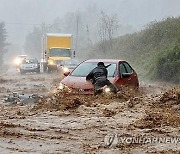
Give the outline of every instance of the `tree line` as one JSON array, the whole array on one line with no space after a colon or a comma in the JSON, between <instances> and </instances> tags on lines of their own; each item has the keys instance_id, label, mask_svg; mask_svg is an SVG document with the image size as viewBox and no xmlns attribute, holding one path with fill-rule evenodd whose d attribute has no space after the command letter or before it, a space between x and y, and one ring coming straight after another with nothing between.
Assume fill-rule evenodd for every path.
<instances>
[{"instance_id":1,"label":"tree line","mask_svg":"<svg viewBox=\"0 0 180 154\"><path fill-rule=\"evenodd\" d=\"M5 23L4 22L0 22L0 67L3 63L3 57L6 52L7 52L7 48L6 48L9 44L7 41L7 34L5 26Z\"/></svg>"}]
</instances>

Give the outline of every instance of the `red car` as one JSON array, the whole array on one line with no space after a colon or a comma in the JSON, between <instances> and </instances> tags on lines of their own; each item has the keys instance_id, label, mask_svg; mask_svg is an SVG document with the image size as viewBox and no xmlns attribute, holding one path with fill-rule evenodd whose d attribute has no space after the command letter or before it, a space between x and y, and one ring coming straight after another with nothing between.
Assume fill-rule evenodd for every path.
<instances>
[{"instance_id":1,"label":"red car","mask_svg":"<svg viewBox=\"0 0 180 154\"><path fill-rule=\"evenodd\" d=\"M123 85L128 85L137 88L139 87L139 84L137 75L135 71L127 62L123 60L113 59L91 59L82 62L70 73L71 72L63 74L66 76L61 82L60 81L59 88L60 90L67 89L71 92L73 93L88 94L93 94L93 86L91 83L86 81L86 77L89 72L96 67L98 62L104 62L105 65L112 64L107 68L108 72L108 78L117 88L118 89Z\"/></svg>"}]
</instances>

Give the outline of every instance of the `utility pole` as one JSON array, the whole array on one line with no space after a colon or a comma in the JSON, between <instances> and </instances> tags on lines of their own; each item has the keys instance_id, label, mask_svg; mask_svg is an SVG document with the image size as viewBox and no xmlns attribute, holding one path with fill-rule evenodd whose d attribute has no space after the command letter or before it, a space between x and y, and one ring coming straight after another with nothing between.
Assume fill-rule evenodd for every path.
<instances>
[{"instance_id":1,"label":"utility pole","mask_svg":"<svg viewBox=\"0 0 180 154\"><path fill-rule=\"evenodd\" d=\"M76 28L76 38L75 51L77 51L78 45L78 37L79 23L79 15L77 15L77 19Z\"/></svg>"},{"instance_id":2,"label":"utility pole","mask_svg":"<svg viewBox=\"0 0 180 154\"><path fill-rule=\"evenodd\" d=\"M92 42L89 35L89 29L88 25L86 25L87 37L89 47L91 44L92 46Z\"/></svg>"}]
</instances>

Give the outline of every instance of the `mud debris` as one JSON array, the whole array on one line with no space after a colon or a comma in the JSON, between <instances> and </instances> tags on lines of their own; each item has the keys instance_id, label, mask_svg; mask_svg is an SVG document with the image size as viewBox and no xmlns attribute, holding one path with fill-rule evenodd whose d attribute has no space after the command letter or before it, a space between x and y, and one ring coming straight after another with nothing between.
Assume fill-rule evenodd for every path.
<instances>
[{"instance_id":1,"label":"mud debris","mask_svg":"<svg viewBox=\"0 0 180 154\"><path fill-rule=\"evenodd\" d=\"M142 129L147 128L154 128L166 126L179 127L180 127L180 112L178 111L180 102L180 91L179 87L176 87L162 94L154 100L149 102L150 109L146 111L146 115L144 118L137 121L136 120L135 127L137 127ZM176 112L173 111L176 110Z\"/></svg>"},{"instance_id":2,"label":"mud debris","mask_svg":"<svg viewBox=\"0 0 180 154\"><path fill-rule=\"evenodd\" d=\"M178 88L174 88L164 93L160 98L159 102L162 103L180 104L180 87L176 87Z\"/></svg>"},{"instance_id":3,"label":"mud debris","mask_svg":"<svg viewBox=\"0 0 180 154\"><path fill-rule=\"evenodd\" d=\"M104 138L111 132L119 134L118 137L129 138L133 137L154 136L158 135L163 136L178 136L180 132L179 129L180 125L179 104L179 88L177 87L170 90L160 86L150 85L141 85L138 91L127 87L122 87L120 91L115 95L107 95L103 94L95 97L93 96L75 95L68 92L58 93L54 93L53 89L60 80L57 76L57 74L37 74L31 74L23 76L17 75L15 79L7 78L11 82L1 86L7 89L11 89L12 92L17 92L18 95L24 92L24 96L31 96L32 101L25 100L23 103L7 103L1 102L0 107L0 136L1 142L0 151L7 153L18 153L22 152L27 153L164 153L162 154L177 153L180 149L179 144L170 144L166 145L160 144L126 144L113 142L113 146L105 147ZM7 92L1 93L1 98L4 98L4 95L9 96ZM22 82L13 82L16 80Z\"/></svg>"},{"instance_id":4,"label":"mud debris","mask_svg":"<svg viewBox=\"0 0 180 154\"><path fill-rule=\"evenodd\" d=\"M4 103L17 104L22 105L33 104L37 102L38 102L39 99L43 97L37 94L34 94L30 95L20 94L16 92L14 92L9 94L7 95L9 96L5 96L4 101Z\"/></svg>"},{"instance_id":5,"label":"mud debris","mask_svg":"<svg viewBox=\"0 0 180 154\"><path fill-rule=\"evenodd\" d=\"M117 113L115 111L107 109L106 107L103 111L104 116L107 117L111 117L115 115Z\"/></svg>"},{"instance_id":6,"label":"mud debris","mask_svg":"<svg viewBox=\"0 0 180 154\"><path fill-rule=\"evenodd\" d=\"M82 95L72 94L68 91L57 91L54 93L50 94L47 96L41 99L33 109L36 110L41 109L45 108L44 109L48 110L48 109L52 110L52 109L56 110L60 110L75 109L81 105L84 105L90 107L96 107L97 104L105 104L107 105L115 101L123 102L129 100L135 102L139 101L138 100L135 96L140 94L136 91L135 92L131 89L129 89L126 87L124 88L123 88L116 94L103 94L96 96L87 95Z\"/></svg>"},{"instance_id":7,"label":"mud debris","mask_svg":"<svg viewBox=\"0 0 180 154\"><path fill-rule=\"evenodd\" d=\"M179 115L173 114L169 112L164 112L166 113L160 112L151 112L147 114L143 119L136 121L135 126L135 127L143 129L148 128L156 128L166 126L179 127L180 125L180 119Z\"/></svg>"},{"instance_id":8,"label":"mud debris","mask_svg":"<svg viewBox=\"0 0 180 154\"><path fill-rule=\"evenodd\" d=\"M0 78L0 83L5 83L9 82L9 80L2 78Z\"/></svg>"}]
</instances>

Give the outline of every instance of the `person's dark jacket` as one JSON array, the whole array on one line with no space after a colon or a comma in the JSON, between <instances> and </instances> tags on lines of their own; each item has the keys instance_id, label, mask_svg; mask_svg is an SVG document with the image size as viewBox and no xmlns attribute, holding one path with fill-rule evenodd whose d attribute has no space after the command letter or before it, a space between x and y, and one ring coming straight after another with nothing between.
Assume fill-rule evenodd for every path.
<instances>
[{"instance_id":1,"label":"person's dark jacket","mask_svg":"<svg viewBox=\"0 0 180 154\"><path fill-rule=\"evenodd\" d=\"M104 79L102 78L107 79L107 76L108 72L106 68L110 65L106 66L104 66L100 65L102 66L98 66L91 71L86 77L86 80L90 80L92 83L93 84L99 79Z\"/></svg>"}]
</instances>

